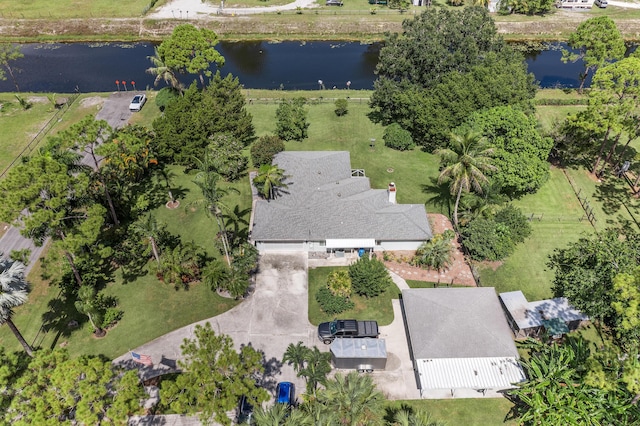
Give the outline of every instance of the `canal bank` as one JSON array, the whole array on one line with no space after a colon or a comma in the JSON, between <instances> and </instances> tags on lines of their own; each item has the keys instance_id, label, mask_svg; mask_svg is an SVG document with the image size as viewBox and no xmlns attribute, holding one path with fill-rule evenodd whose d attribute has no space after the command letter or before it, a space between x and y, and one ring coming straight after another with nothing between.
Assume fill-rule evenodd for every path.
<instances>
[{"instance_id":1,"label":"canal bank","mask_svg":"<svg viewBox=\"0 0 640 426\"><path fill-rule=\"evenodd\" d=\"M420 13L422 9L415 9L402 14L397 11L382 9L373 14L368 10L345 11L322 7L311 10L287 10L277 13L244 16L229 16L209 15L167 19L133 18L74 18L58 19L54 16L49 18L25 19L15 16L0 17L0 42L54 42L77 41L159 41L168 36L176 25L188 23L209 28L218 34L221 39L230 41L249 40L281 41L286 40L319 40L382 41L385 32L401 32L403 20ZM629 41L640 41L640 26L639 11L611 8L608 12L599 11L577 12L558 10L547 16L541 17L493 15L499 33L510 41L565 41L583 20L608 13L616 23L624 38Z\"/></svg>"}]
</instances>

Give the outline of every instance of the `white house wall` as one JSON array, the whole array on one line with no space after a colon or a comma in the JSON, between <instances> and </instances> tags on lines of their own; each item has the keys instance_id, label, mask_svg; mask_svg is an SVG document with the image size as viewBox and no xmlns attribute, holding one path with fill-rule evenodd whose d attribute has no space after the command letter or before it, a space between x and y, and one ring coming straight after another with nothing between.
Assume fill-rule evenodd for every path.
<instances>
[{"instance_id":1,"label":"white house wall","mask_svg":"<svg viewBox=\"0 0 640 426\"><path fill-rule=\"evenodd\" d=\"M403 250L417 250L424 241L380 241L378 247L377 245L376 250L390 251Z\"/></svg>"}]
</instances>

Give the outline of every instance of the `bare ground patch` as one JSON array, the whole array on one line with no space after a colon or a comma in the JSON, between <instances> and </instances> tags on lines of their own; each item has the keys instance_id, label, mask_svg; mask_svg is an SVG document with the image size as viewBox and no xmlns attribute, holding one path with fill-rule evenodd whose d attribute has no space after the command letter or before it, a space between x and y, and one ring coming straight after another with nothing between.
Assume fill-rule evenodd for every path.
<instances>
[{"instance_id":1,"label":"bare ground patch","mask_svg":"<svg viewBox=\"0 0 640 426\"><path fill-rule=\"evenodd\" d=\"M81 107L86 108L88 108L96 106L102 107L105 101L105 98L97 96L93 96L95 97L91 97L83 98L80 102Z\"/></svg>"}]
</instances>

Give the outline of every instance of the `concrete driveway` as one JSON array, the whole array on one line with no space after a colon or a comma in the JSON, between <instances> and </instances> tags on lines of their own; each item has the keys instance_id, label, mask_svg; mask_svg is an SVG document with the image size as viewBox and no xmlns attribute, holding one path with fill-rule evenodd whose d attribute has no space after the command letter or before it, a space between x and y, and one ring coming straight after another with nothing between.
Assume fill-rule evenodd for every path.
<instances>
[{"instance_id":1,"label":"concrete driveway","mask_svg":"<svg viewBox=\"0 0 640 426\"><path fill-rule=\"evenodd\" d=\"M189 325L160 337L135 349L134 352L152 356L154 367L143 367L132 362L128 353L116 358L113 363L130 367L141 367L143 377L148 378L177 368L177 361L182 359L180 346L185 338L193 338L195 326L209 322L216 332L228 335L232 338L236 349L244 345L250 345L264 353L266 370L262 386L273 392L278 381L290 381L295 383L298 389L297 394L304 392L304 380L297 378L291 366L281 364L282 357L288 345L302 341L307 347L317 343L316 330L308 321L307 253L279 253L261 256L260 269L257 279L254 293L239 305L221 315Z\"/></svg>"}]
</instances>

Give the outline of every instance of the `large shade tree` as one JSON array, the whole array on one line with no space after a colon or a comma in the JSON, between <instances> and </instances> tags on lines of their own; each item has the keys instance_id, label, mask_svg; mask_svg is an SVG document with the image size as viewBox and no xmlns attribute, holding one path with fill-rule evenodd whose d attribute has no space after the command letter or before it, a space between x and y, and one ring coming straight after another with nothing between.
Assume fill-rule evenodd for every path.
<instances>
[{"instance_id":1,"label":"large shade tree","mask_svg":"<svg viewBox=\"0 0 640 426\"><path fill-rule=\"evenodd\" d=\"M76 280L78 287L82 285L82 280L74 258L97 241L104 224L106 210L102 205L91 203L88 196L90 180L84 173L71 173L67 166L55 160L49 152L37 155L14 167L0 183L0 198L4 201L0 205L0 220L21 226L22 235L32 238L36 244L42 244L49 236L62 249Z\"/></svg>"},{"instance_id":2,"label":"large shade tree","mask_svg":"<svg viewBox=\"0 0 640 426\"><path fill-rule=\"evenodd\" d=\"M33 350L24 338L12 320L14 308L23 304L27 301L28 295L28 284L24 277L25 266L20 262L15 262L4 258L0 260L0 325L5 324L9 327L24 349L29 356L33 356Z\"/></svg>"},{"instance_id":3,"label":"large shade tree","mask_svg":"<svg viewBox=\"0 0 640 426\"><path fill-rule=\"evenodd\" d=\"M580 85L579 90L581 93L589 73L594 72L600 67L618 60L622 59L626 50L624 40L614 21L609 16L599 16L587 20L581 23L573 33L569 36L568 45L573 50L563 50L563 61L568 62L575 62L579 60L583 61L585 69L580 75Z\"/></svg>"},{"instance_id":4,"label":"large shade tree","mask_svg":"<svg viewBox=\"0 0 640 426\"><path fill-rule=\"evenodd\" d=\"M178 361L183 371L175 381L163 381L162 386L163 403L178 413L200 413L200 420L208 424L213 420L224 425L230 425L231 421L226 413L236 407L240 397L245 396L259 405L268 399L268 394L265 389L258 387L256 383L256 375L263 372L262 355L251 346L243 346L238 352L234 349L232 339L228 336L214 332L209 322L203 326L197 325L194 330L194 339L185 339L181 347L185 361Z\"/></svg>"},{"instance_id":5,"label":"large shade tree","mask_svg":"<svg viewBox=\"0 0 640 426\"><path fill-rule=\"evenodd\" d=\"M526 114L520 109L509 106L501 106L490 109L479 111L471 115L467 120L462 128L471 129L485 137L488 143L494 147L494 153L491 162L496 169L488 171L492 184L500 188L501 192L513 197L534 192L538 189L549 179L549 167L548 158L554 141L550 138L542 136L538 131L536 118Z\"/></svg>"},{"instance_id":6,"label":"large shade tree","mask_svg":"<svg viewBox=\"0 0 640 426\"><path fill-rule=\"evenodd\" d=\"M205 87L204 76L210 77L213 73L210 69L211 64L214 63L219 67L223 66L225 62L224 58L215 48L218 42L218 37L214 32L205 28L197 28L189 24L183 24L175 27L170 37L164 40L156 50L157 55L163 62L165 67L176 72L183 74L198 74L202 87Z\"/></svg>"},{"instance_id":7,"label":"large shade tree","mask_svg":"<svg viewBox=\"0 0 640 426\"><path fill-rule=\"evenodd\" d=\"M462 135L455 133L451 135L450 148L442 149L435 151L441 158L442 169L437 182L441 183L446 180L450 180L450 191L456 198L453 215L454 224L458 227L458 208L462 193L473 191L483 193L483 186L489 183L486 173L496 169L490 162L494 152L494 148L488 144L483 136L470 132Z\"/></svg>"},{"instance_id":8,"label":"large shade tree","mask_svg":"<svg viewBox=\"0 0 640 426\"><path fill-rule=\"evenodd\" d=\"M380 53L380 58L376 70L378 77L374 85L375 90L371 98L371 120L387 125L396 122L412 133L414 141L430 149L446 146L449 131L461 124L468 115L479 109L510 104L528 106L535 93L534 77L527 73L523 57L507 46L497 32L493 21L485 9L471 6L460 11L427 8L420 16L403 21L403 33L390 35Z\"/></svg>"}]
</instances>

